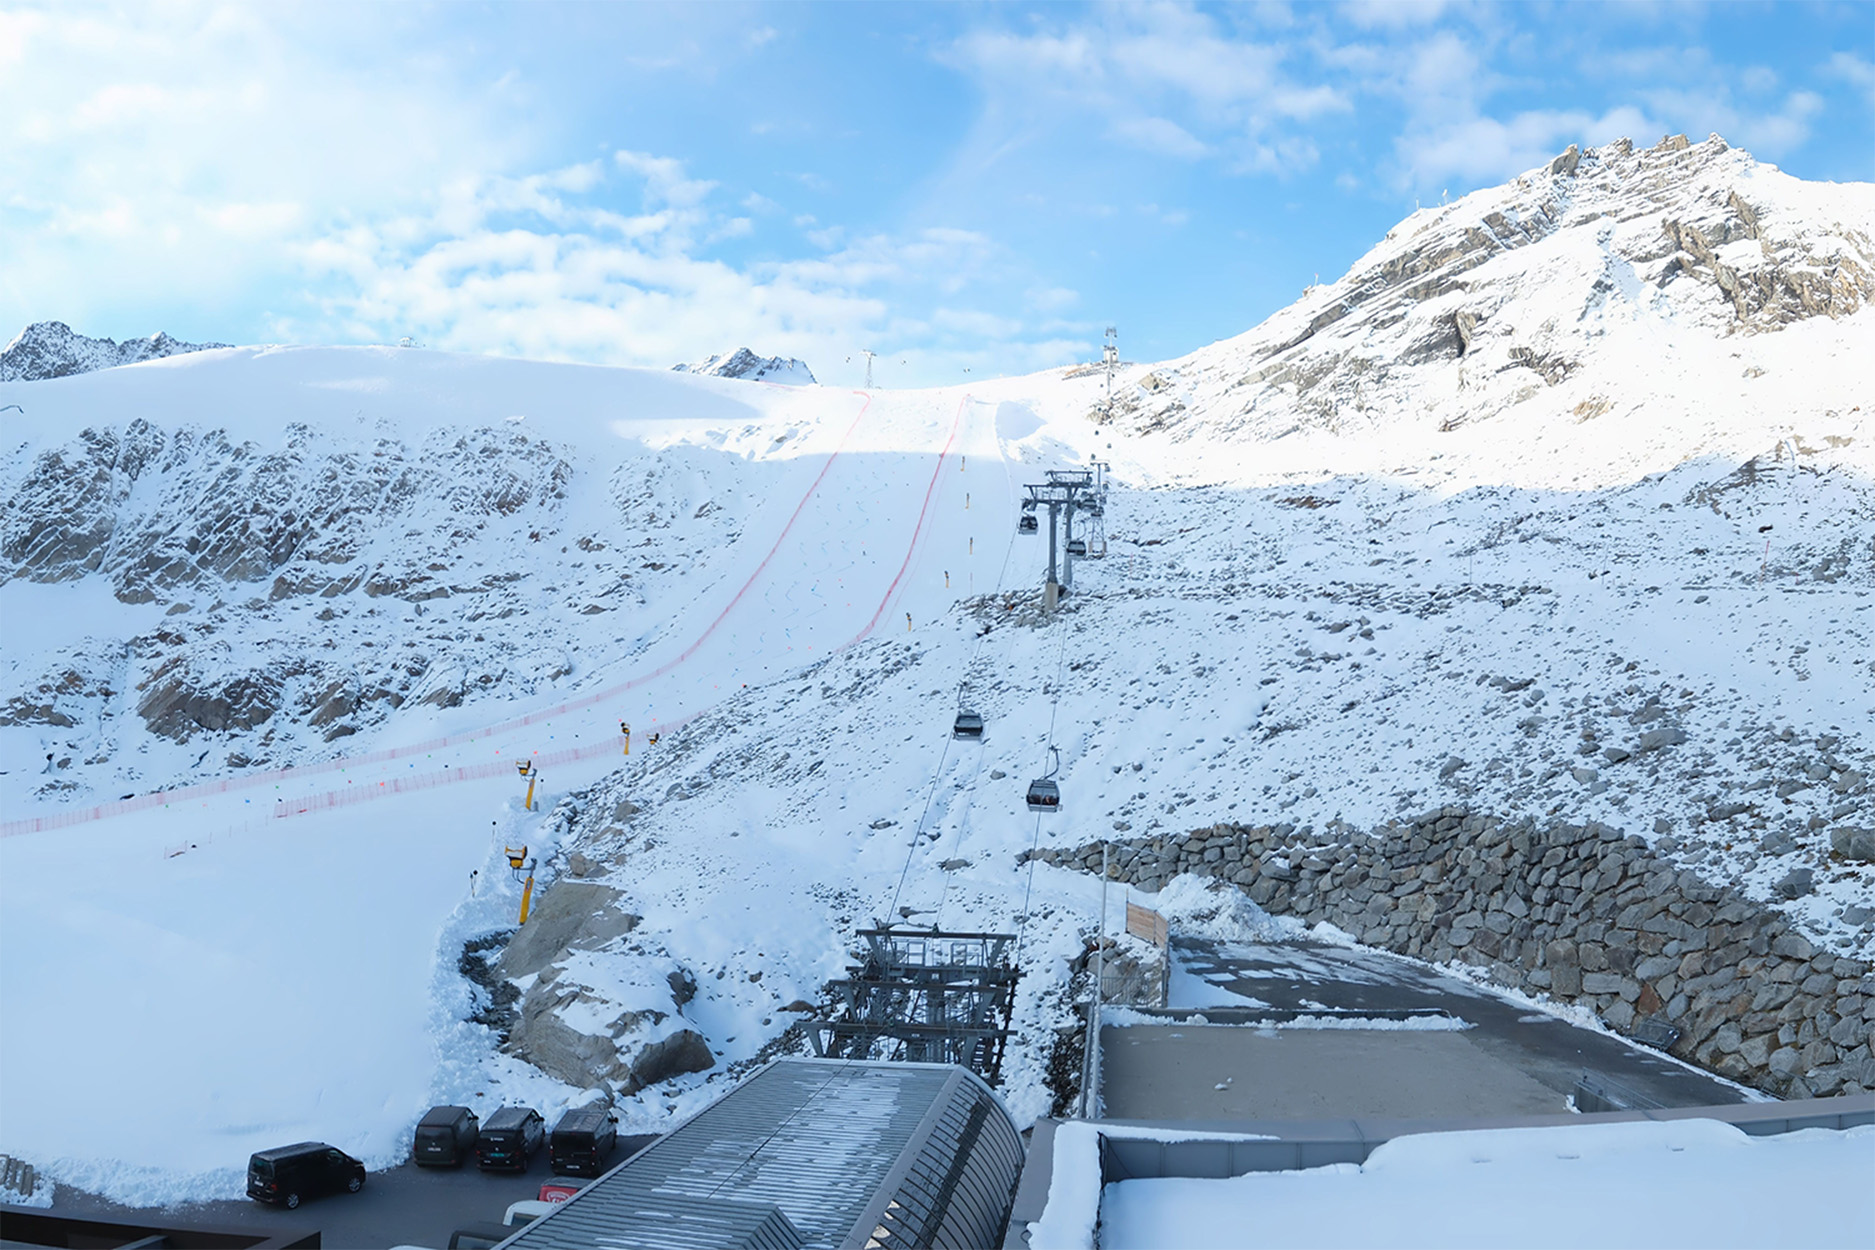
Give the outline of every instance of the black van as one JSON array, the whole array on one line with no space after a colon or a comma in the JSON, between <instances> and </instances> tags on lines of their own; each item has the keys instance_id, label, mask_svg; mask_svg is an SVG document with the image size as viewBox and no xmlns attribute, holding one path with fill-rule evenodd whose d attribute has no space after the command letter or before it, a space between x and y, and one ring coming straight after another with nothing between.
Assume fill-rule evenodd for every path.
<instances>
[{"instance_id":1,"label":"black van","mask_svg":"<svg viewBox=\"0 0 1875 1250\"><path fill-rule=\"evenodd\" d=\"M600 1175L617 1144L617 1118L601 1108L584 1108L567 1111L553 1128L549 1141L549 1157L552 1170L556 1175L595 1177Z\"/></svg>"},{"instance_id":2,"label":"black van","mask_svg":"<svg viewBox=\"0 0 1875 1250\"><path fill-rule=\"evenodd\" d=\"M478 1163L483 1170L504 1170L526 1172L533 1155L544 1144L545 1135L544 1117L531 1108L513 1106L500 1108L481 1126L476 1147Z\"/></svg>"},{"instance_id":3,"label":"black van","mask_svg":"<svg viewBox=\"0 0 1875 1250\"><path fill-rule=\"evenodd\" d=\"M297 1209L303 1199L341 1191L358 1192L364 1183L366 1171L361 1161L323 1142L304 1142L254 1153L250 1158L247 1176L247 1195L253 1199Z\"/></svg>"},{"instance_id":4,"label":"black van","mask_svg":"<svg viewBox=\"0 0 1875 1250\"><path fill-rule=\"evenodd\" d=\"M478 1119L472 1110L461 1106L437 1106L428 1111L416 1127L413 1148L413 1160L418 1166L451 1167L459 1165L474 1152L478 1137Z\"/></svg>"}]
</instances>

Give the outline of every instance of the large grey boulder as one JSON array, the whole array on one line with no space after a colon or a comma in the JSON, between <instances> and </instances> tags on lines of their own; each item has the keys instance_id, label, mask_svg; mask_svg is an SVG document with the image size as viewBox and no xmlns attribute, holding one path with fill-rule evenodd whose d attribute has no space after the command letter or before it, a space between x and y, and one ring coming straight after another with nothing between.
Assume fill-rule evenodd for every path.
<instances>
[{"instance_id":1,"label":"large grey boulder","mask_svg":"<svg viewBox=\"0 0 1875 1250\"><path fill-rule=\"evenodd\" d=\"M1684 732L1676 727L1667 726L1645 732L1638 742L1638 751L1643 752L1653 751L1663 747L1684 743L1686 739Z\"/></svg>"},{"instance_id":2,"label":"large grey boulder","mask_svg":"<svg viewBox=\"0 0 1875 1250\"><path fill-rule=\"evenodd\" d=\"M1864 862L1875 862L1875 829L1843 825L1832 829L1830 836L1832 852L1844 858Z\"/></svg>"},{"instance_id":3,"label":"large grey boulder","mask_svg":"<svg viewBox=\"0 0 1875 1250\"><path fill-rule=\"evenodd\" d=\"M714 1066L715 1059L705 1039L692 1029L682 1029L640 1050L630 1067L630 1079L622 1092L629 1094L647 1086L654 1085L681 1075L708 1070Z\"/></svg>"},{"instance_id":4,"label":"large grey boulder","mask_svg":"<svg viewBox=\"0 0 1875 1250\"><path fill-rule=\"evenodd\" d=\"M1794 868L1773 886L1775 893L1783 898L1793 900L1812 893L1815 887L1813 870L1809 868Z\"/></svg>"},{"instance_id":5,"label":"large grey boulder","mask_svg":"<svg viewBox=\"0 0 1875 1250\"><path fill-rule=\"evenodd\" d=\"M513 981L541 972L571 949L596 949L635 929L640 918L619 908L620 891L600 883L562 880L548 889L533 910L528 922L515 934L495 968L499 976Z\"/></svg>"}]
</instances>

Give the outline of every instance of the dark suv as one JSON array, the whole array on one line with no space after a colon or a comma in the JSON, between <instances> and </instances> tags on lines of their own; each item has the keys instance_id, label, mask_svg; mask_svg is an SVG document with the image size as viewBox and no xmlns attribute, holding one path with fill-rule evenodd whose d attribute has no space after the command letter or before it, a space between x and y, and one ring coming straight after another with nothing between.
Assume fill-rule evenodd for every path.
<instances>
[{"instance_id":1,"label":"dark suv","mask_svg":"<svg viewBox=\"0 0 1875 1250\"><path fill-rule=\"evenodd\" d=\"M536 1111L526 1107L501 1107L481 1125L476 1147L479 1166L484 1170L526 1171L533 1155L543 1145L546 1134L543 1117Z\"/></svg>"},{"instance_id":2,"label":"dark suv","mask_svg":"<svg viewBox=\"0 0 1875 1250\"><path fill-rule=\"evenodd\" d=\"M419 1166L440 1167L455 1167L473 1155L478 1138L478 1121L474 1112L463 1106L440 1106L430 1109L415 1129L412 1160Z\"/></svg>"},{"instance_id":3,"label":"dark suv","mask_svg":"<svg viewBox=\"0 0 1875 1250\"><path fill-rule=\"evenodd\" d=\"M364 1183L366 1171L361 1161L323 1142L305 1142L254 1153L250 1158L247 1175L247 1195L255 1200L297 1208L303 1199L341 1191L357 1192Z\"/></svg>"},{"instance_id":4,"label":"dark suv","mask_svg":"<svg viewBox=\"0 0 1875 1250\"><path fill-rule=\"evenodd\" d=\"M598 1107L569 1110L553 1128L549 1141L550 1166L556 1175L599 1177L617 1144L617 1118Z\"/></svg>"}]
</instances>

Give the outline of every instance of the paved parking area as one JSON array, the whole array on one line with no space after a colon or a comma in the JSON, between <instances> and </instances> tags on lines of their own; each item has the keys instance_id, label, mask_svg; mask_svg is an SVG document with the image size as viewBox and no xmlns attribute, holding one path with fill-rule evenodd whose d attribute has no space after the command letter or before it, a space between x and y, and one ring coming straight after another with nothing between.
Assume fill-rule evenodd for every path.
<instances>
[{"instance_id":1,"label":"paved parking area","mask_svg":"<svg viewBox=\"0 0 1875 1250\"><path fill-rule=\"evenodd\" d=\"M388 1250L391 1246L446 1247L452 1231L464 1224L500 1221L509 1203L538 1197L540 1186L550 1180L583 1185L577 1178L553 1177L542 1153L525 1174L483 1173L472 1164L456 1169L422 1169L408 1162L392 1170L371 1173L364 1188L357 1195L339 1194L307 1202L293 1212L244 1199L194 1204L167 1210L128 1208L61 1185L56 1192L53 1213L91 1216L114 1220L193 1223L281 1231L318 1230L327 1250ZM655 1140L653 1136L622 1137L611 1162L617 1164Z\"/></svg>"},{"instance_id":2,"label":"paved parking area","mask_svg":"<svg viewBox=\"0 0 1875 1250\"><path fill-rule=\"evenodd\" d=\"M1349 1116L1425 1118L1560 1113L1585 1070L1665 1107L1744 1102L1737 1088L1663 1055L1543 1013L1468 982L1380 952L1310 943L1230 944L1181 939L1174 943L1173 1009L1187 1008L1206 1018L1102 1029L1103 1114L1113 1118L1173 1119L1314 1118ZM1405 1016L1414 1013L1455 1017L1472 1026L1463 1030L1264 1028L1218 1024L1222 1019L1283 1021L1300 1014Z\"/></svg>"}]
</instances>

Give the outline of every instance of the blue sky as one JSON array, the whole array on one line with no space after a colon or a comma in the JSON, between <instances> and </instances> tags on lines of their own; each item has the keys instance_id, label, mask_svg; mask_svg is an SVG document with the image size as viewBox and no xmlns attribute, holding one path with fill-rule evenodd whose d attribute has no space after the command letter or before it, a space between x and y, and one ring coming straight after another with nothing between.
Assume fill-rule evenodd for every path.
<instances>
[{"instance_id":1,"label":"blue sky","mask_svg":"<svg viewBox=\"0 0 1875 1250\"><path fill-rule=\"evenodd\" d=\"M1477 4L1403 1L1317 5L632 4L8 5L0 17L0 334L34 319L60 319L89 334L312 343L417 341L447 349L658 367L741 345L806 359L825 382L858 381L860 348L877 350L882 385L936 384L1092 358L1106 324L1116 324L1128 359L1161 359L1240 332L1348 266L1418 203L1505 181L1573 143L1714 133L1805 179L1875 178L1875 4Z\"/></svg>"}]
</instances>

